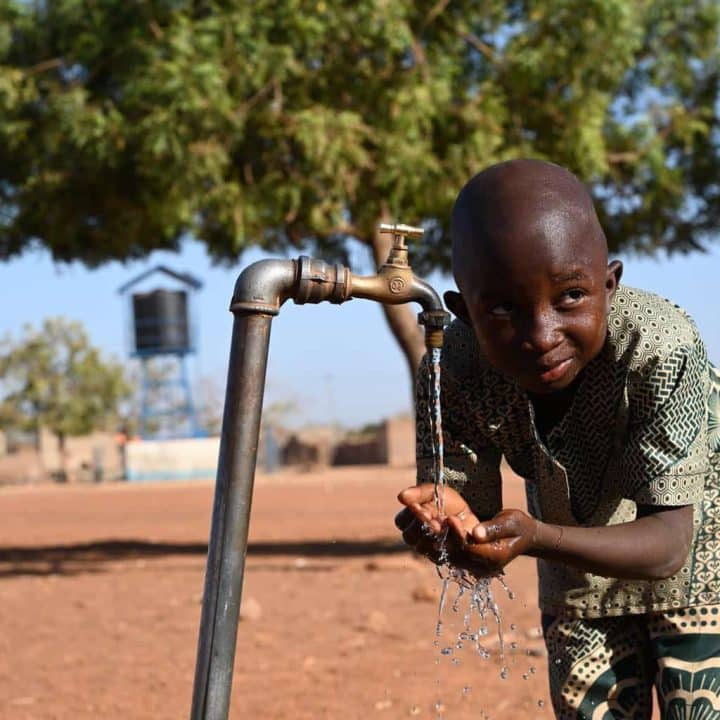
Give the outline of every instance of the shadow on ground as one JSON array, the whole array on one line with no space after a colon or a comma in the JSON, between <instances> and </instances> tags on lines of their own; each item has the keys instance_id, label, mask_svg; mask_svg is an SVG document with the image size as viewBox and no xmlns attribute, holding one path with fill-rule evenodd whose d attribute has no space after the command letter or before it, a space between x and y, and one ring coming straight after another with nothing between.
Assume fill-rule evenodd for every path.
<instances>
[{"instance_id":1,"label":"shadow on ground","mask_svg":"<svg viewBox=\"0 0 720 720\"><path fill-rule=\"evenodd\" d=\"M0 547L0 578L23 575L40 576L58 574L70 575L103 572L103 564L125 560L161 558L171 556L207 556L207 543L155 542L136 540L108 540L66 545L23 547ZM396 554L409 552L407 546L396 540L380 538L372 540L321 540L297 542L280 541L274 542L251 542L248 547L248 558L295 556L322 558L347 558L369 556L381 554Z\"/></svg>"}]
</instances>

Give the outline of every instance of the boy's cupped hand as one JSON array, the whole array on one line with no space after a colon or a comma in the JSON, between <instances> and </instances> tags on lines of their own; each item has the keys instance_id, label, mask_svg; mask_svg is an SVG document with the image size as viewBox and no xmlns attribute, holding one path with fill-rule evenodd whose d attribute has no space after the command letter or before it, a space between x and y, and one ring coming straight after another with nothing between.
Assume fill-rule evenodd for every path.
<instances>
[{"instance_id":1,"label":"boy's cupped hand","mask_svg":"<svg viewBox=\"0 0 720 720\"><path fill-rule=\"evenodd\" d=\"M490 520L480 521L459 493L451 488L443 487L443 513L438 509L434 484L426 483L403 490L398 497L399 501L406 506L395 518L395 524L401 531L406 543L435 562L439 562L438 539L447 528L449 561L454 565L468 569L477 575L496 573L517 556L532 550L536 543L537 521L520 510L504 509Z\"/></svg>"}]
</instances>

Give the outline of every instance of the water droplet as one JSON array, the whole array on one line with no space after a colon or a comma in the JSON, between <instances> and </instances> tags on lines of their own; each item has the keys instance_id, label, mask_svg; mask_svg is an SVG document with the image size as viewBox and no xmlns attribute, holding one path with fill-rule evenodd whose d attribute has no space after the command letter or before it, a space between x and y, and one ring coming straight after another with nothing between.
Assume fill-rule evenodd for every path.
<instances>
[{"instance_id":1,"label":"water droplet","mask_svg":"<svg viewBox=\"0 0 720 720\"><path fill-rule=\"evenodd\" d=\"M542 700L538 700L538 707L543 708L545 704L544 700L540 699Z\"/></svg>"},{"instance_id":2,"label":"water droplet","mask_svg":"<svg viewBox=\"0 0 720 720\"><path fill-rule=\"evenodd\" d=\"M458 665L460 664L460 660L457 658L453 658L451 661L452 664L454 665Z\"/></svg>"},{"instance_id":3,"label":"water droplet","mask_svg":"<svg viewBox=\"0 0 720 720\"><path fill-rule=\"evenodd\" d=\"M517 628L516 624L511 624L510 626L510 630L514 631L514 630L518 629Z\"/></svg>"},{"instance_id":4,"label":"water droplet","mask_svg":"<svg viewBox=\"0 0 720 720\"><path fill-rule=\"evenodd\" d=\"M560 665L562 662L562 658L558 658L560 657L556 658L554 662L555 662L556 665Z\"/></svg>"},{"instance_id":5,"label":"water droplet","mask_svg":"<svg viewBox=\"0 0 720 720\"><path fill-rule=\"evenodd\" d=\"M410 709L410 715L414 716L419 715L421 711L419 707L415 705L413 705Z\"/></svg>"},{"instance_id":6,"label":"water droplet","mask_svg":"<svg viewBox=\"0 0 720 720\"><path fill-rule=\"evenodd\" d=\"M458 641L455 646L457 650L458 649L462 649L463 647L463 643L460 641Z\"/></svg>"},{"instance_id":7,"label":"water droplet","mask_svg":"<svg viewBox=\"0 0 720 720\"><path fill-rule=\"evenodd\" d=\"M515 599L516 595L513 591L508 591L508 596L510 600L511 600Z\"/></svg>"},{"instance_id":8,"label":"water droplet","mask_svg":"<svg viewBox=\"0 0 720 720\"><path fill-rule=\"evenodd\" d=\"M529 669L529 671L532 675L533 674L536 672L536 668L533 666L532 665Z\"/></svg>"},{"instance_id":9,"label":"water droplet","mask_svg":"<svg viewBox=\"0 0 720 720\"><path fill-rule=\"evenodd\" d=\"M441 649L441 654L446 655L451 655L453 652L453 648L448 646Z\"/></svg>"},{"instance_id":10,"label":"water droplet","mask_svg":"<svg viewBox=\"0 0 720 720\"><path fill-rule=\"evenodd\" d=\"M516 642L512 642L510 645L511 649L517 649L518 645L518 643Z\"/></svg>"},{"instance_id":11,"label":"water droplet","mask_svg":"<svg viewBox=\"0 0 720 720\"><path fill-rule=\"evenodd\" d=\"M468 694L471 690L471 686L464 686L462 689L463 694Z\"/></svg>"},{"instance_id":12,"label":"water droplet","mask_svg":"<svg viewBox=\"0 0 720 720\"><path fill-rule=\"evenodd\" d=\"M528 673L524 673L522 676L523 679L525 680L529 679L529 675Z\"/></svg>"},{"instance_id":13,"label":"water droplet","mask_svg":"<svg viewBox=\"0 0 720 720\"><path fill-rule=\"evenodd\" d=\"M500 678L504 680L508 678L509 674L508 668L506 667L502 667L500 673Z\"/></svg>"}]
</instances>

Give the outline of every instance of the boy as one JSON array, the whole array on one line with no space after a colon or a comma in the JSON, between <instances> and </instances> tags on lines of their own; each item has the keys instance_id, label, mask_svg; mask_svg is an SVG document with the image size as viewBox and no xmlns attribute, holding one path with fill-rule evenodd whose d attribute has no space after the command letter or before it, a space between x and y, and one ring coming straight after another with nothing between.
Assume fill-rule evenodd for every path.
<instances>
[{"instance_id":1,"label":"boy","mask_svg":"<svg viewBox=\"0 0 720 720\"><path fill-rule=\"evenodd\" d=\"M438 516L433 496L432 449L424 382L418 382L418 486L403 491L398 498L407 507L395 518L406 542L434 558L434 544L422 527L438 534L445 523L451 529L451 560L481 573L496 573L520 553L538 557L539 593L554 709L558 718L651 718L653 684L665 717L720 718L720 444L715 414L720 403L720 385L693 322L676 306L652 294L620 285L621 262L608 263L606 241L586 189L570 172L547 162L520 160L495 165L472 178L460 192L452 214L453 270L460 293L446 293L446 303L458 318L447 330L442 360L442 392L446 477L443 518ZM501 507L500 457L525 479L529 513Z\"/></svg>"}]
</instances>

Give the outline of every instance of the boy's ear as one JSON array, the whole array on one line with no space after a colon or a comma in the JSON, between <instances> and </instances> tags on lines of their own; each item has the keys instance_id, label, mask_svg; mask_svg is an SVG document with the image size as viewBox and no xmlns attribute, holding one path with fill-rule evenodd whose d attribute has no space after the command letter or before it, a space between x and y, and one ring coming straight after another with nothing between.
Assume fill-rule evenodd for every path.
<instances>
[{"instance_id":1,"label":"boy's ear","mask_svg":"<svg viewBox=\"0 0 720 720\"><path fill-rule=\"evenodd\" d=\"M623 266L621 261L617 260L613 260L608 265L605 285L607 302L607 310L609 311L611 302L618 287L623 271Z\"/></svg>"},{"instance_id":2,"label":"boy's ear","mask_svg":"<svg viewBox=\"0 0 720 720\"><path fill-rule=\"evenodd\" d=\"M443 295L444 302L448 308L454 315L467 324L471 326L471 322L465 301L460 293L455 291L446 291Z\"/></svg>"}]
</instances>

